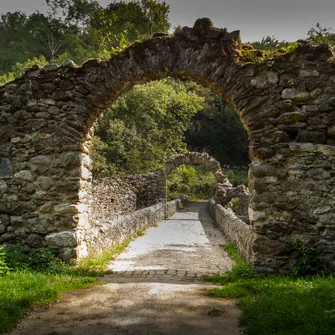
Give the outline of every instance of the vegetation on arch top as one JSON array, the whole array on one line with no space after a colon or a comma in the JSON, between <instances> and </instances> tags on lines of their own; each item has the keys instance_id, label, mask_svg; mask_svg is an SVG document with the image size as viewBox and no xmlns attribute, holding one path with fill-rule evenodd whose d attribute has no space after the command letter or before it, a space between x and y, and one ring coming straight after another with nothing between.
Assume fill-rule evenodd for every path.
<instances>
[{"instance_id":1,"label":"vegetation on arch top","mask_svg":"<svg viewBox=\"0 0 335 335\"><path fill-rule=\"evenodd\" d=\"M261 42L248 43L242 44L239 30L228 32L226 28L214 28L212 21L208 18L201 19L197 19L193 27L177 27L174 35L162 32L156 32L147 39L141 41L137 39L135 42L113 50L110 54L111 58L119 53L126 52L131 49L142 46L142 44L147 43L156 39L181 39L193 42L217 42L221 43L223 55L231 57L237 64L266 64L270 66L277 60L281 61L283 56L297 52L302 52L314 49L318 54L325 53L329 59L332 55L332 45L324 43L314 46L312 40L299 40L293 43L283 41L279 42L273 37L263 38ZM49 71L57 71L58 69L62 72L61 68L64 68L63 72L67 72L66 68L80 68L72 60L67 60L59 66L55 63L47 64L43 66L36 64L26 71L30 72L39 71L43 74ZM105 60L102 58L92 58L85 61L82 65L83 68L87 67L96 66ZM55 79L62 79L62 73ZM46 61L44 57L42 64ZM318 42L323 40L316 39Z\"/></svg>"}]
</instances>

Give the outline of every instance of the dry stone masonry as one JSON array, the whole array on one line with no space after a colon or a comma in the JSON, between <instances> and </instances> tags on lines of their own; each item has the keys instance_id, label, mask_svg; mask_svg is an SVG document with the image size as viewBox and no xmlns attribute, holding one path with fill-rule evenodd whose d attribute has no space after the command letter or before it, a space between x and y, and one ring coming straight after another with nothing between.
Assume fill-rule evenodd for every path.
<instances>
[{"instance_id":1,"label":"dry stone masonry","mask_svg":"<svg viewBox=\"0 0 335 335\"><path fill-rule=\"evenodd\" d=\"M295 256L291 242L297 240L315 246L321 256L335 267L335 71L335 57L327 45L312 46L300 40L295 51L281 54L267 62L255 63L245 62L243 53L247 47L240 43L239 33L213 28L209 20L199 20L193 28L184 28L177 36L157 35L147 41L135 43L106 62L97 59L89 60L79 68L70 62L61 67L52 66L42 67L36 66L25 73L23 77L0 87L0 243L22 243L30 247L52 246L62 253L71 251L78 259L90 246L92 232L97 227L91 227L89 217L92 187L90 147L94 121L118 96L136 84L169 76L184 80L192 80L212 89L233 105L249 134L251 163L249 171L251 196L249 214L252 239L248 253L248 260L260 271L276 271L290 267Z\"/></svg>"},{"instance_id":2,"label":"dry stone masonry","mask_svg":"<svg viewBox=\"0 0 335 335\"><path fill-rule=\"evenodd\" d=\"M218 202L223 202L227 203L232 197L230 193L234 188L225 176L218 161L206 153L190 152L189 153L175 157L169 161L160 169L150 173L125 177L123 180L132 186L134 190L142 190L144 199L148 206L155 204L160 201L166 201L167 197L167 179L171 172L180 165L200 165L208 168L213 174L216 180L216 197Z\"/></svg>"},{"instance_id":3,"label":"dry stone masonry","mask_svg":"<svg viewBox=\"0 0 335 335\"><path fill-rule=\"evenodd\" d=\"M208 167L213 173L217 182L216 201L222 203L227 203L231 197L235 196L237 188L233 188L223 174L218 162L206 153L200 153L192 152L176 157L167 163L160 169L151 173L129 176L117 179L111 178L105 178L93 181L91 187L90 192L87 196L88 201L89 213L86 224L90 227L91 231L99 230L107 223L115 226L115 221L117 218L119 227L123 227L120 222L124 221L124 215L132 213L141 208L155 205L160 202L166 203L167 184L166 183L168 176L176 167L183 164L200 165ZM100 251L103 245L108 246L118 238L102 237L107 235L105 235L94 234L100 236L99 247ZM170 211L167 204L166 211L166 216L169 216ZM122 229L125 235L130 232L126 229ZM93 243L90 243L91 248Z\"/></svg>"}]
</instances>

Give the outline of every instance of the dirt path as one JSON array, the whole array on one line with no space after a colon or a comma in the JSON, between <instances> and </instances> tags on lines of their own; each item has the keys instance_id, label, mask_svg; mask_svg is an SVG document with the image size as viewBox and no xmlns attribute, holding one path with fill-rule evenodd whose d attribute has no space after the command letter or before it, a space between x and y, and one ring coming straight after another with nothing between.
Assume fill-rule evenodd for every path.
<instances>
[{"instance_id":1,"label":"dirt path","mask_svg":"<svg viewBox=\"0 0 335 335\"><path fill-rule=\"evenodd\" d=\"M132 335L194 335L239 335L240 331L237 325L240 314L235 301L208 297L204 291L212 286L201 281L201 276L206 273L226 272L233 264L226 254L218 245L226 242L220 232L212 226L211 221L206 211L204 203L198 203L191 206L155 227L150 228L144 236L140 237L131 243L125 253L119 256L109 267L115 273L104 278L105 285L67 293L49 309L33 311L11 334L32 335L121 335L125 334Z\"/></svg>"}]
</instances>

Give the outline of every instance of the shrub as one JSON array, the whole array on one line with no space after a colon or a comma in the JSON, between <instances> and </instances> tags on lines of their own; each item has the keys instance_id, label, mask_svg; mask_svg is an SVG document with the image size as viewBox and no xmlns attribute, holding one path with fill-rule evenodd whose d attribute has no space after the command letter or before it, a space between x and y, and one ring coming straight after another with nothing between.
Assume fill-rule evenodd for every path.
<instances>
[{"instance_id":1,"label":"shrub","mask_svg":"<svg viewBox=\"0 0 335 335\"><path fill-rule=\"evenodd\" d=\"M30 269L40 271L45 271L52 272L58 269L63 265L60 259L56 257L54 251L51 249L33 249L27 252L22 246L14 245L9 245L2 248L4 256L6 260L6 265L11 269L15 270Z\"/></svg>"},{"instance_id":2,"label":"shrub","mask_svg":"<svg viewBox=\"0 0 335 335\"><path fill-rule=\"evenodd\" d=\"M303 244L297 241L293 241L293 248L297 255L297 257L293 264L292 270L293 276L309 276L319 274L319 275L326 274L328 271L325 261L320 258L317 254L317 252L315 248L311 246Z\"/></svg>"}]
</instances>

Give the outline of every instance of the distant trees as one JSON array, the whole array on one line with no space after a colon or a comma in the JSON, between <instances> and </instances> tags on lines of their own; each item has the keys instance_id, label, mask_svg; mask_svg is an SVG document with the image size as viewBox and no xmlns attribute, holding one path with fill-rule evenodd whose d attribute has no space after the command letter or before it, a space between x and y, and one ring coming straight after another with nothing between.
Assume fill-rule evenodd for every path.
<instances>
[{"instance_id":1,"label":"distant trees","mask_svg":"<svg viewBox=\"0 0 335 335\"><path fill-rule=\"evenodd\" d=\"M93 150L94 168L93 172L95 176L101 176L152 171L160 167L175 155L186 151L185 134L188 128L192 117L202 106L203 98L198 96L193 88L173 79L164 79L164 80L134 87L134 89L121 96L106 112L103 118L97 122Z\"/></svg>"},{"instance_id":2,"label":"distant trees","mask_svg":"<svg viewBox=\"0 0 335 335\"><path fill-rule=\"evenodd\" d=\"M198 94L204 97L203 106L192 119L190 126L186 134L186 140L189 150L194 151L205 151L218 160L222 165L226 164L231 165L249 165L248 144L248 136L236 112L227 103L223 98L218 96L208 89L198 87Z\"/></svg>"},{"instance_id":3,"label":"distant trees","mask_svg":"<svg viewBox=\"0 0 335 335\"><path fill-rule=\"evenodd\" d=\"M249 164L248 151L248 137L236 113L229 107L225 101L210 91L192 82L183 83L170 78L160 81L152 82L139 86L121 96L106 112L103 118L97 122L93 144L94 176L102 176L153 171L161 167L163 163L175 156L186 151L206 151L219 160L222 164L245 165Z\"/></svg>"},{"instance_id":4,"label":"distant trees","mask_svg":"<svg viewBox=\"0 0 335 335\"><path fill-rule=\"evenodd\" d=\"M69 58L80 64L88 58L93 57L109 58L113 52L133 42L138 39L142 39L158 31L167 32L170 26L168 19L169 7L166 3L153 0L127 1L113 2L105 8L101 7L99 2L90 0L45 0L48 7L47 14L36 12L28 16L24 13L18 11L1 15L0 22L0 76L15 71L16 63L23 63L28 59L43 57L52 62Z\"/></svg>"}]
</instances>

